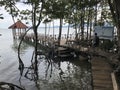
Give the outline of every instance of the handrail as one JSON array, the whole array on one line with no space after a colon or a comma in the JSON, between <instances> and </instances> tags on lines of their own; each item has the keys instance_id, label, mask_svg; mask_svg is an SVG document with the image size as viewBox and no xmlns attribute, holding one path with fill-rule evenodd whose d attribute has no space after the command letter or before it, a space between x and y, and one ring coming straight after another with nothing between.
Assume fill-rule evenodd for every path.
<instances>
[{"instance_id":1,"label":"handrail","mask_svg":"<svg viewBox=\"0 0 120 90\"><path fill-rule=\"evenodd\" d=\"M119 90L118 86L114 72L112 72L111 75L113 86L113 90Z\"/></svg>"}]
</instances>

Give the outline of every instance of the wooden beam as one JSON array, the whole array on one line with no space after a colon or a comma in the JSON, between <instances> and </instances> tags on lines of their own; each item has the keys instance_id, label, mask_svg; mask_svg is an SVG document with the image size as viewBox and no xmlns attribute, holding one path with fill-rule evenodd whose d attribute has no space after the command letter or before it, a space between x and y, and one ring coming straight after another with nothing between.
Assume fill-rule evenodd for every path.
<instances>
[{"instance_id":1,"label":"wooden beam","mask_svg":"<svg viewBox=\"0 0 120 90\"><path fill-rule=\"evenodd\" d=\"M116 78L114 73L111 73L111 76L113 84L113 90L119 90L117 83Z\"/></svg>"}]
</instances>

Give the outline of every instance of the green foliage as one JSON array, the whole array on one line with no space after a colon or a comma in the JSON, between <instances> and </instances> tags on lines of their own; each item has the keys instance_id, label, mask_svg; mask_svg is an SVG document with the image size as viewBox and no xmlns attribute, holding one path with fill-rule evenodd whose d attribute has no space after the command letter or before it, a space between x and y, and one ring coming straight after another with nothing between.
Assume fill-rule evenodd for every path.
<instances>
[{"instance_id":1,"label":"green foliage","mask_svg":"<svg viewBox=\"0 0 120 90\"><path fill-rule=\"evenodd\" d=\"M109 50L113 48L114 44L114 42L106 39L102 39L104 40L101 40L100 47L101 48L105 50Z\"/></svg>"},{"instance_id":2,"label":"green foliage","mask_svg":"<svg viewBox=\"0 0 120 90\"><path fill-rule=\"evenodd\" d=\"M0 14L0 19L4 19L5 18L1 16L4 14Z\"/></svg>"},{"instance_id":3,"label":"green foliage","mask_svg":"<svg viewBox=\"0 0 120 90\"><path fill-rule=\"evenodd\" d=\"M49 1L45 3L43 7L44 7L45 12L44 13L50 17L48 18L55 18L53 19L60 18L64 18L67 13L68 16L68 9L67 2L68 4L67 0L66 1L62 0L56 0L52 1L54 0L49 0Z\"/></svg>"},{"instance_id":4,"label":"green foliage","mask_svg":"<svg viewBox=\"0 0 120 90\"><path fill-rule=\"evenodd\" d=\"M17 17L19 13L19 9L15 6L17 2L21 1L19 0L1 0L0 2L0 6L3 6L6 11L10 14L15 17Z\"/></svg>"},{"instance_id":5,"label":"green foliage","mask_svg":"<svg viewBox=\"0 0 120 90\"><path fill-rule=\"evenodd\" d=\"M14 17L18 17L20 19L32 19L32 10L28 9L20 11L22 10L20 10L15 6L17 2L21 2L20 1L24 3L25 4L29 5L33 7L35 6L36 10L36 17L39 21L39 17L38 19L40 12L41 8L43 8L42 15L41 14L41 19L44 19L46 17L52 19L58 19L60 18L65 19L66 23L67 22L73 23L77 25L78 24L79 26L81 16L83 15L83 8L85 11L85 15L84 17L86 21L88 14L89 16L88 10L90 10L86 8L90 7L88 8L95 8L94 6L97 4L102 4L105 6L103 7L108 7L108 5L106 1L105 0L103 4L103 1L99 0L1 0L0 2L0 6L5 6L6 11L10 12L8 13L10 14L14 16ZM103 18L106 19L107 19L111 22L112 20L110 21L111 17L108 17L111 15L109 11L108 10L108 9L103 8L103 13L101 13ZM94 14L94 9L91 11L90 12Z\"/></svg>"}]
</instances>

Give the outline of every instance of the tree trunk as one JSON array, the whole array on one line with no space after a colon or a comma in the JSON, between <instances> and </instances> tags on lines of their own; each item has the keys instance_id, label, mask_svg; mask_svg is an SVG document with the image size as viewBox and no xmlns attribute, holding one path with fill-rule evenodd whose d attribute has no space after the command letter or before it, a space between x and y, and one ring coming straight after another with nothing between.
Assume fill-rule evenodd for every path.
<instances>
[{"instance_id":1,"label":"tree trunk","mask_svg":"<svg viewBox=\"0 0 120 90\"><path fill-rule=\"evenodd\" d=\"M63 19L61 18L60 17L60 21L59 32L58 41L58 45L60 45L61 38L62 30Z\"/></svg>"},{"instance_id":2,"label":"tree trunk","mask_svg":"<svg viewBox=\"0 0 120 90\"><path fill-rule=\"evenodd\" d=\"M54 37L55 33L54 28L54 19L53 22L53 41L55 38Z\"/></svg>"},{"instance_id":3,"label":"tree trunk","mask_svg":"<svg viewBox=\"0 0 120 90\"><path fill-rule=\"evenodd\" d=\"M119 23L117 27L118 40L118 53L120 56L120 20Z\"/></svg>"},{"instance_id":4,"label":"tree trunk","mask_svg":"<svg viewBox=\"0 0 120 90\"><path fill-rule=\"evenodd\" d=\"M91 36L92 32L92 26L93 26L92 22L93 14L91 12L92 12L92 8L89 10L91 10L90 14L90 34L89 38L91 41L92 38L92 34Z\"/></svg>"},{"instance_id":5,"label":"tree trunk","mask_svg":"<svg viewBox=\"0 0 120 90\"><path fill-rule=\"evenodd\" d=\"M67 36L66 43L68 40L69 36L70 24L68 26Z\"/></svg>"},{"instance_id":6,"label":"tree trunk","mask_svg":"<svg viewBox=\"0 0 120 90\"><path fill-rule=\"evenodd\" d=\"M95 8L94 12L95 10L94 19L94 26L98 25L97 24L97 10L98 12L97 8L97 4L96 3ZM98 0L96 0L96 1L97 1Z\"/></svg>"},{"instance_id":7,"label":"tree trunk","mask_svg":"<svg viewBox=\"0 0 120 90\"><path fill-rule=\"evenodd\" d=\"M47 27L47 23L45 23L45 34L44 41L45 39L44 45L46 45L46 39Z\"/></svg>"},{"instance_id":8,"label":"tree trunk","mask_svg":"<svg viewBox=\"0 0 120 90\"><path fill-rule=\"evenodd\" d=\"M87 21L87 40L89 40L89 35L88 37L89 33L89 27L90 23L89 25L90 21L90 6L88 9L89 14L88 12Z\"/></svg>"},{"instance_id":9,"label":"tree trunk","mask_svg":"<svg viewBox=\"0 0 120 90\"><path fill-rule=\"evenodd\" d=\"M36 27L32 29L34 29L35 41L35 65L34 69L35 69L36 78L38 79L38 63L37 56L38 44L38 38L37 27L35 26Z\"/></svg>"},{"instance_id":10,"label":"tree trunk","mask_svg":"<svg viewBox=\"0 0 120 90\"><path fill-rule=\"evenodd\" d=\"M85 21L84 23L85 13L85 9L83 7L82 12L83 10L81 17L81 40L84 40L84 27Z\"/></svg>"},{"instance_id":11,"label":"tree trunk","mask_svg":"<svg viewBox=\"0 0 120 90\"><path fill-rule=\"evenodd\" d=\"M117 24L117 28L118 40L118 54L120 54L120 4L119 6L120 0L115 0L114 3L116 7L116 12L117 16L116 14L117 18L117 21L116 19L117 23L115 24Z\"/></svg>"}]
</instances>

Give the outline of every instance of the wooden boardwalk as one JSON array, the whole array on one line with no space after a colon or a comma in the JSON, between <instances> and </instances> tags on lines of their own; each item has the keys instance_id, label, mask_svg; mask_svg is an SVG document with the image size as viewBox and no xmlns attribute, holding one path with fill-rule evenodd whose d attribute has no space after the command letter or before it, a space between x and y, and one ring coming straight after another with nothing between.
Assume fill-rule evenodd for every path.
<instances>
[{"instance_id":1,"label":"wooden boardwalk","mask_svg":"<svg viewBox=\"0 0 120 90\"><path fill-rule=\"evenodd\" d=\"M93 90L114 90L113 87L111 75L112 71L112 69L108 63L107 63L105 59L98 57L94 57L91 61L92 67L92 71L93 85Z\"/></svg>"}]
</instances>

